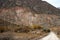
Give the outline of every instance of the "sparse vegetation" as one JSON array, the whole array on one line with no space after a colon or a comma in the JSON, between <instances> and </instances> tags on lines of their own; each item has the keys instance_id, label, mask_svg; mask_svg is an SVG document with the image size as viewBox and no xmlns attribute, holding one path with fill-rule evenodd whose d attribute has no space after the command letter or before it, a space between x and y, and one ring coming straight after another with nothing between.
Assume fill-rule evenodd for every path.
<instances>
[{"instance_id":1,"label":"sparse vegetation","mask_svg":"<svg viewBox=\"0 0 60 40\"><path fill-rule=\"evenodd\" d=\"M49 34L50 31L51 30L47 28L43 28L43 29L44 32L48 32Z\"/></svg>"},{"instance_id":2,"label":"sparse vegetation","mask_svg":"<svg viewBox=\"0 0 60 40\"><path fill-rule=\"evenodd\" d=\"M42 29L42 26L34 24L34 25L31 26L31 29Z\"/></svg>"}]
</instances>

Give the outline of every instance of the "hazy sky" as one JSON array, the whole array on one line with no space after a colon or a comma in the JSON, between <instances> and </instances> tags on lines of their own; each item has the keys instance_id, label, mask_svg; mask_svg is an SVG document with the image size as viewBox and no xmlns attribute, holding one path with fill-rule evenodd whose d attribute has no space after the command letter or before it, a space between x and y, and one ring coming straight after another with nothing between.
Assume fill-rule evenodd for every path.
<instances>
[{"instance_id":1,"label":"hazy sky","mask_svg":"<svg viewBox=\"0 0 60 40\"><path fill-rule=\"evenodd\" d=\"M60 0L44 0L55 6L56 7L60 7Z\"/></svg>"}]
</instances>

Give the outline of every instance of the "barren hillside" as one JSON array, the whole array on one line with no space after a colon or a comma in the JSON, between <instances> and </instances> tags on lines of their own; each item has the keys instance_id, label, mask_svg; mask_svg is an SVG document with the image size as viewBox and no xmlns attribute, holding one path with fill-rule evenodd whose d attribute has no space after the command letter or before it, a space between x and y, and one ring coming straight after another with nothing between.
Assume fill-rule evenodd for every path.
<instances>
[{"instance_id":1,"label":"barren hillside","mask_svg":"<svg viewBox=\"0 0 60 40\"><path fill-rule=\"evenodd\" d=\"M37 36L45 34L47 35L47 33L49 33L50 31L53 31L60 35L60 32L56 32L56 31L59 31L59 28L60 28L60 9L57 9L57 8L46 2L41 0L0 0L0 31L4 31L5 30L6 32L9 31L10 32L11 31L11 32L19 32L19 33L22 33L23 32L23 34L20 34L23 35L24 33L27 33L25 35L27 34L28 35L27 37L29 36L30 37L29 34L32 34L31 36L33 35L33 36L35 36L35 35L33 35L33 34L36 34ZM26 36L22 37L25 38ZM54 29L54 30L51 29ZM43 34L40 33L43 33ZM56 28L57 28L57 29ZM55 29L56 29L56 30ZM12 33L11 34L12 34ZM15 34L15 33L14 33ZM17 34L17 33L16 33ZM34 37L33 38L34 38Z\"/></svg>"}]
</instances>

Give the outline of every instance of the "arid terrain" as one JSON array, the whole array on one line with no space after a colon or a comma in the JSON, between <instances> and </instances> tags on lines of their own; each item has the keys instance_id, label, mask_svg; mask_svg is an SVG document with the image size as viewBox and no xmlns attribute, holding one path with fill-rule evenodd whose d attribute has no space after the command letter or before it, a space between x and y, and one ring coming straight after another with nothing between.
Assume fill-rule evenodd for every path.
<instances>
[{"instance_id":1,"label":"arid terrain","mask_svg":"<svg viewBox=\"0 0 60 40\"><path fill-rule=\"evenodd\" d=\"M0 40L37 40L48 35L51 31L55 32L60 39L60 9L59 9L48 3L44 1L40 0L0 0Z\"/></svg>"}]
</instances>

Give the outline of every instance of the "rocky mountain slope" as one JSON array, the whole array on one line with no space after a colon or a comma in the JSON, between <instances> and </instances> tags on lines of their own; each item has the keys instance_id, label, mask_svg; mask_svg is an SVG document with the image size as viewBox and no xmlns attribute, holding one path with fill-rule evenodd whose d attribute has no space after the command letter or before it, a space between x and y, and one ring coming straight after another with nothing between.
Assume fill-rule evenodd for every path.
<instances>
[{"instance_id":1,"label":"rocky mountain slope","mask_svg":"<svg viewBox=\"0 0 60 40\"><path fill-rule=\"evenodd\" d=\"M17 6L24 6L25 8L25 6L30 8L40 13L42 13L40 12L44 13L55 14L60 12L59 10L50 4L44 1L40 0L34 1L36 0L0 0L0 8L9 8ZM54 13L54 12L55 12L56 13Z\"/></svg>"},{"instance_id":2,"label":"rocky mountain slope","mask_svg":"<svg viewBox=\"0 0 60 40\"><path fill-rule=\"evenodd\" d=\"M4 0L6 1L1 0L0 3L1 4L0 11L0 19L2 19L10 22L16 24L20 25L21 24L28 26L28 25L32 25L35 24L33 25L38 24L36 25L40 24L39 25L49 26L53 25L53 26L57 25L58 27L60 24L60 20L59 22L60 18L59 15L60 17L60 10L54 7L48 3L44 1L38 0L37 1L33 0Z\"/></svg>"},{"instance_id":3,"label":"rocky mountain slope","mask_svg":"<svg viewBox=\"0 0 60 40\"><path fill-rule=\"evenodd\" d=\"M39 33L43 33L46 34L50 32L50 30L56 32L58 28L60 28L60 9L58 9L56 7L52 6L51 4L47 3L48 2L42 1L42 0L0 0L0 20L2 21L0 22L0 28L2 28L1 30L4 29L4 30L6 29L10 31L19 32L21 33L21 32L25 32L26 34L30 34L31 32L33 34L35 33L36 34L37 33L37 35L44 35ZM57 27L57 29L56 30L52 30L54 27ZM57 34L59 34L60 35L60 33L58 31ZM37 32L36 28L39 29ZM23 36L24 39L26 36ZM3 25L1 26L2 23ZM28 33L26 33L27 31ZM20 34L23 35L23 34ZM18 31L18 30L20 30ZM28 37L29 35L27 37ZM2 27L3 26L3 27ZM6 27L5 26L6 26ZM5 27L5 28L4 27ZM50 29L51 28L51 29ZM47 30L46 30L47 29ZM41 31L42 30L42 31ZM59 31L59 30L58 30ZM40 31L41 31L41 32ZM12 33L11 33L12 34ZM16 33L17 34L17 33Z\"/></svg>"}]
</instances>

